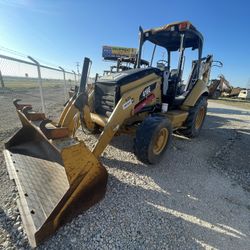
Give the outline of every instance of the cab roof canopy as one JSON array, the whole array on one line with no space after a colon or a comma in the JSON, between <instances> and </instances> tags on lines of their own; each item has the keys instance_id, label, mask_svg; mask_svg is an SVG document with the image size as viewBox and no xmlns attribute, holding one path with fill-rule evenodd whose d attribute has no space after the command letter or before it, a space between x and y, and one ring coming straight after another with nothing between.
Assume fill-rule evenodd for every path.
<instances>
[{"instance_id":1,"label":"cab roof canopy","mask_svg":"<svg viewBox=\"0 0 250 250\"><path fill-rule=\"evenodd\" d=\"M203 37L201 33L188 21L183 21L181 22L176 22L157 28L150 29L145 31L143 31L143 42L148 40L149 41L155 44L165 48L169 51L177 51L180 47L180 34L184 34L184 42L183 47L186 48L192 48L193 50L198 48L202 48L203 41Z\"/></svg>"}]
</instances>

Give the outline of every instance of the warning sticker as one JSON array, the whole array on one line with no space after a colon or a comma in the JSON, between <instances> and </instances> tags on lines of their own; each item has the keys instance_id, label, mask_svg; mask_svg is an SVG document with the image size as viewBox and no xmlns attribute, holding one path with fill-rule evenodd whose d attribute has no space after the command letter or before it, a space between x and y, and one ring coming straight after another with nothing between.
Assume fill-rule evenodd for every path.
<instances>
[{"instance_id":1,"label":"warning sticker","mask_svg":"<svg viewBox=\"0 0 250 250\"><path fill-rule=\"evenodd\" d=\"M133 102L133 100L131 97L129 100L124 103L122 107L123 107L123 110L127 109Z\"/></svg>"}]
</instances>

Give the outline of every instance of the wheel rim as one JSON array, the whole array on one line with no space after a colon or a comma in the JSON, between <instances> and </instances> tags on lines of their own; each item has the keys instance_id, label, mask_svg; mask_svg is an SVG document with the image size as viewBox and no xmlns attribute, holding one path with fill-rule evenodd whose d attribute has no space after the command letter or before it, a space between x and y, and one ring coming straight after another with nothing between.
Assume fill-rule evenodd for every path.
<instances>
[{"instance_id":1,"label":"wheel rim","mask_svg":"<svg viewBox=\"0 0 250 250\"><path fill-rule=\"evenodd\" d=\"M205 115L205 107L201 107L196 117L195 124L195 128L198 129L200 128L203 122Z\"/></svg>"},{"instance_id":2,"label":"wheel rim","mask_svg":"<svg viewBox=\"0 0 250 250\"><path fill-rule=\"evenodd\" d=\"M155 140L153 150L154 154L158 155L162 152L166 145L168 138L169 134L167 128L162 128L157 135L156 139Z\"/></svg>"}]
</instances>

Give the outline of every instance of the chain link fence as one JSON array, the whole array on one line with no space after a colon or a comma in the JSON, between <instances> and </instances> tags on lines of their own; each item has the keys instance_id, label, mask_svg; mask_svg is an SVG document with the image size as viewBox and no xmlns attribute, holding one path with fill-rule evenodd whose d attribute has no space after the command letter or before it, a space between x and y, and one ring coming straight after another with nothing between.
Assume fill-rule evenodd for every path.
<instances>
[{"instance_id":1,"label":"chain link fence","mask_svg":"<svg viewBox=\"0 0 250 250\"><path fill-rule=\"evenodd\" d=\"M40 63L29 56L27 60L23 60L0 54L0 93L2 97L11 101L14 98L22 99L23 103L30 103L36 111L40 111L45 112L47 116L55 112L55 108L58 109L58 113L63 108L63 104L68 100L68 93L71 87L79 84L80 76L73 71L71 72L65 70L61 67L56 68L40 64Z\"/></svg>"}]
</instances>

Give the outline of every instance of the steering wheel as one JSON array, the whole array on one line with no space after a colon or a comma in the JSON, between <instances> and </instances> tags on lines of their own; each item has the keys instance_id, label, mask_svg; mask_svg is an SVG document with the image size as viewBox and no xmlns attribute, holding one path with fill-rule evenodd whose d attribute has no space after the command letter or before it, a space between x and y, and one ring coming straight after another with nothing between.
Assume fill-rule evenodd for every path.
<instances>
[{"instance_id":1,"label":"steering wheel","mask_svg":"<svg viewBox=\"0 0 250 250\"><path fill-rule=\"evenodd\" d=\"M161 63L165 66L169 65L168 64L168 61L166 60L159 60L158 59L157 64L160 63Z\"/></svg>"}]
</instances>

